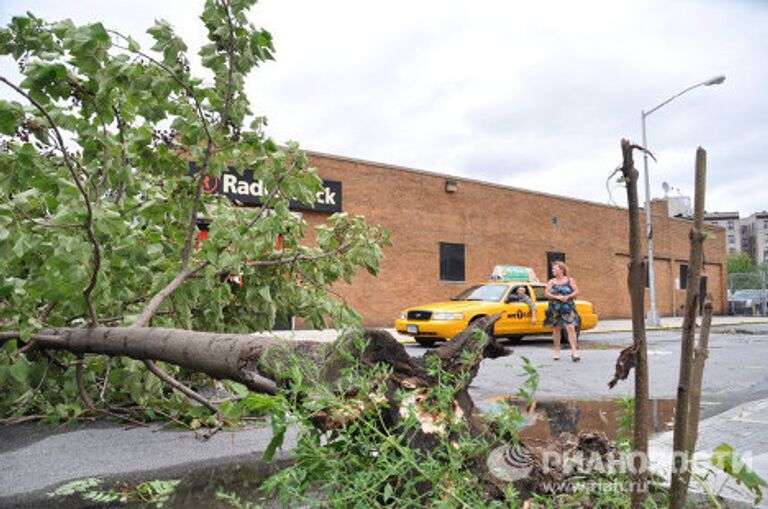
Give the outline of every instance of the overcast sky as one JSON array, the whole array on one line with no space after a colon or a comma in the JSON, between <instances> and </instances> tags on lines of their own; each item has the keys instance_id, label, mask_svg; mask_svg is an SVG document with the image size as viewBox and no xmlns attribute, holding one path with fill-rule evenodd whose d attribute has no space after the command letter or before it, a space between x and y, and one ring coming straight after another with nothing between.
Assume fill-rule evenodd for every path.
<instances>
[{"instance_id":1,"label":"overcast sky","mask_svg":"<svg viewBox=\"0 0 768 509\"><path fill-rule=\"evenodd\" d=\"M685 88L720 74L728 76L723 85L694 89L648 117L648 145L659 161L650 165L652 196L663 197L662 182L670 184L672 194L692 195L695 151L698 145L708 150L708 211L739 211L742 216L768 209L768 6L767 0L590 1L516 1L390 0L386 2L343 0L262 0L252 12L253 22L274 34L277 58L254 73L247 85L255 113L269 117L269 134L278 141L298 140L305 149L466 177L603 203L625 204L625 191L614 183L606 190L606 178L621 161L619 143L622 136L641 144L640 110L649 110ZM0 20L4 26L13 14L30 11L51 21L69 17L78 22L98 20L139 37L159 17L171 22L196 52L204 37L198 18L203 1L0 0ZM8 63L1 63L0 72L10 74Z\"/></svg>"}]
</instances>

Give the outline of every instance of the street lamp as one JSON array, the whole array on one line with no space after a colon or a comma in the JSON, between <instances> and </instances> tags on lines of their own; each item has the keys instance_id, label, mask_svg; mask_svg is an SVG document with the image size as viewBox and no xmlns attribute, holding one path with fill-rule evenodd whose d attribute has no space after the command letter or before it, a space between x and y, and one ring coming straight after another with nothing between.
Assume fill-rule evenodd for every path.
<instances>
[{"instance_id":1,"label":"street lamp","mask_svg":"<svg viewBox=\"0 0 768 509\"><path fill-rule=\"evenodd\" d=\"M689 87L676 94L648 111L641 111L642 131L642 137L643 147L645 150L643 155L645 187L645 203L647 234L648 262L649 307L646 325L656 327L660 325L660 317L656 307L654 273L653 232L651 216L650 197L650 187L648 169L648 161L646 131L646 117L658 110L670 102L684 94L696 88L703 86L709 86L722 84L725 80L725 76L720 75L710 79Z\"/></svg>"}]
</instances>

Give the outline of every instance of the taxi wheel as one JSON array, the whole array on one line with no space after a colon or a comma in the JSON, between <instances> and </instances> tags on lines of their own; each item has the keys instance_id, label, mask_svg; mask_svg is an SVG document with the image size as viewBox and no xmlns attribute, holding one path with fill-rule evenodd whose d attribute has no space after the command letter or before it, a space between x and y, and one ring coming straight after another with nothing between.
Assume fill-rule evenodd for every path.
<instances>
[{"instance_id":1,"label":"taxi wheel","mask_svg":"<svg viewBox=\"0 0 768 509\"><path fill-rule=\"evenodd\" d=\"M468 322L467 329L471 328L474 323L480 319L485 317L485 315L479 315L474 317Z\"/></svg>"},{"instance_id":2,"label":"taxi wheel","mask_svg":"<svg viewBox=\"0 0 768 509\"><path fill-rule=\"evenodd\" d=\"M436 340L436 339L431 338L419 337L414 337L415 341L420 345L426 347L431 347L435 344Z\"/></svg>"}]
</instances>

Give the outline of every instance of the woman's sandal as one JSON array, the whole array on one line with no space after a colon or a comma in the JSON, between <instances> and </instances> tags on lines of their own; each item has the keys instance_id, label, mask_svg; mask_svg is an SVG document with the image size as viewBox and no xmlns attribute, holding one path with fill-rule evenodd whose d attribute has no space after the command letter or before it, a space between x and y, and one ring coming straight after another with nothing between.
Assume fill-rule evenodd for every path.
<instances>
[{"instance_id":1,"label":"woman's sandal","mask_svg":"<svg viewBox=\"0 0 768 509\"><path fill-rule=\"evenodd\" d=\"M581 359L581 357L577 355L573 355L572 353L571 357L573 362L579 362Z\"/></svg>"},{"instance_id":2,"label":"woman's sandal","mask_svg":"<svg viewBox=\"0 0 768 509\"><path fill-rule=\"evenodd\" d=\"M553 360L555 361L559 361L560 359L560 357L558 356L553 356Z\"/></svg>"}]
</instances>

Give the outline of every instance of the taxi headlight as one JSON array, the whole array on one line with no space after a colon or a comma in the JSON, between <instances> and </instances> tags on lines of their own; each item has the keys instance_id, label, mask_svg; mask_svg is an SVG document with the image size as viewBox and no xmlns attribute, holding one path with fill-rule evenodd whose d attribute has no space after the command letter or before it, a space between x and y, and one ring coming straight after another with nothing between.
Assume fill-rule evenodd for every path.
<instances>
[{"instance_id":1,"label":"taxi headlight","mask_svg":"<svg viewBox=\"0 0 768 509\"><path fill-rule=\"evenodd\" d=\"M463 320L464 318L463 313L436 313L431 317L435 320Z\"/></svg>"}]
</instances>

